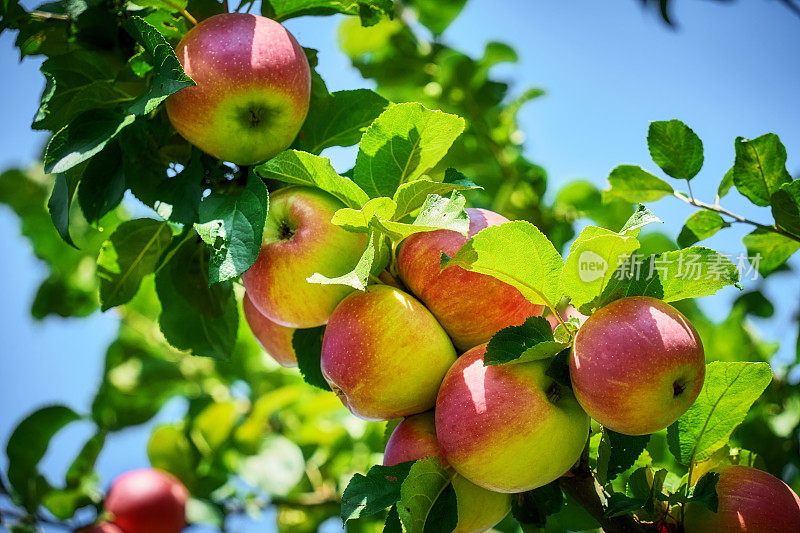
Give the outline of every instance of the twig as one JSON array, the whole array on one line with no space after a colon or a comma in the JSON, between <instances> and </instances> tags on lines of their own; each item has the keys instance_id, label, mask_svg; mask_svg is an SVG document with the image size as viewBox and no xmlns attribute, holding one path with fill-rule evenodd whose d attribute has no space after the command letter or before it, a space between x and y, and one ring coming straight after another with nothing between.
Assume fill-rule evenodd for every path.
<instances>
[{"instance_id":1,"label":"twig","mask_svg":"<svg viewBox=\"0 0 800 533\"><path fill-rule=\"evenodd\" d=\"M54 20L70 22L71 18L68 14L63 14L51 13L39 11L34 10L34 11L29 12L29 15L34 18L45 20Z\"/></svg>"},{"instance_id":2,"label":"twig","mask_svg":"<svg viewBox=\"0 0 800 533\"><path fill-rule=\"evenodd\" d=\"M187 20L193 25L197 25L198 21L185 9L176 4L170 0L162 0L164 4L168 5L177 11Z\"/></svg>"},{"instance_id":3,"label":"twig","mask_svg":"<svg viewBox=\"0 0 800 533\"><path fill-rule=\"evenodd\" d=\"M686 196L677 191L672 194L677 198L691 205L727 216L733 219L732 222L748 224L766 231L776 233L796 241L800 243L800 238L773 225L767 225L756 222L734 213L718 205L712 205Z\"/></svg>"}]
</instances>

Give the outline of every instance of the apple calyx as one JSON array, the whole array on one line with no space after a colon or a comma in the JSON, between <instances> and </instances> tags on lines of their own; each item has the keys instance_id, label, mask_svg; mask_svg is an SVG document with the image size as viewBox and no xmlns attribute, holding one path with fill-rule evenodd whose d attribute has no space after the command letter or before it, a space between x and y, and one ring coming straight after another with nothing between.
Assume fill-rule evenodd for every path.
<instances>
[{"instance_id":1,"label":"apple calyx","mask_svg":"<svg viewBox=\"0 0 800 533\"><path fill-rule=\"evenodd\" d=\"M240 112L240 120L243 125L251 129L265 129L269 128L272 122L272 118L275 114L275 110L269 106L259 103L253 103L243 107Z\"/></svg>"},{"instance_id":2,"label":"apple calyx","mask_svg":"<svg viewBox=\"0 0 800 533\"><path fill-rule=\"evenodd\" d=\"M554 380L549 387L545 391L546 397L548 401L554 405L558 403L562 396L562 387Z\"/></svg>"}]
</instances>

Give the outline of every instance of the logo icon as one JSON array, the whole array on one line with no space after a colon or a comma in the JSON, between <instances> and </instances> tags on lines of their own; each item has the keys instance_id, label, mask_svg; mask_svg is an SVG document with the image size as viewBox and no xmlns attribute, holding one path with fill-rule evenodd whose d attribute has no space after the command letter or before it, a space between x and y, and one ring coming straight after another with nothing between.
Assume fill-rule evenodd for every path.
<instances>
[{"instance_id":1,"label":"logo icon","mask_svg":"<svg viewBox=\"0 0 800 533\"><path fill-rule=\"evenodd\" d=\"M602 256L592 251L582 251L578 259L579 279L585 283L589 283L602 278L608 270L608 263Z\"/></svg>"}]
</instances>

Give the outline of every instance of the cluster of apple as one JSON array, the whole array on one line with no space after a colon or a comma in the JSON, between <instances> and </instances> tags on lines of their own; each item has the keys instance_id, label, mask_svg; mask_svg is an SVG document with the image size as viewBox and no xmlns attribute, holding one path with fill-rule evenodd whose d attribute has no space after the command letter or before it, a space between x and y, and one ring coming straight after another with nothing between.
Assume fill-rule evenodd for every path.
<instances>
[{"instance_id":1,"label":"cluster of apple","mask_svg":"<svg viewBox=\"0 0 800 533\"><path fill-rule=\"evenodd\" d=\"M104 503L105 513L109 519L82 529L76 533L179 533L186 527L185 510L188 494L186 487L178 480L171 475L162 471L150 468L129 471L116 478L112 484Z\"/></svg>"},{"instance_id":2,"label":"cluster of apple","mask_svg":"<svg viewBox=\"0 0 800 533\"><path fill-rule=\"evenodd\" d=\"M569 363L571 389L548 377L546 360L485 367L486 344L497 331L543 313L543 306L532 304L516 289L492 277L454 267L440 269L441 254L454 255L469 238L485 227L507 222L500 214L469 208L469 236L444 230L416 234L404 239L394 260L399 280L385 271L362 293L344 285L311 284L306 280L316 272L332 278L353 270L367 243L366 234L349 232L331 223L332 215L344 205L323 190L307 187L287 187L272 194L261 250L255 264L243 275L245 316L258 341L282 366L297 365L292 339L296 329L325 325L320 368L331 388L354 415L369 420L389 420L404 417L387 442L384 463L389 465L436 455L454 474L453 483L459 505L458 532L484 531L500 521L510 509L510 494L530 490L559 478L576 463L584 449L592 418L610 430L629 435L643 435L664 429L687 411L701 391L705 372L704 349L696 331L681 313L663 301L642 297L623 298L588 316L575 336ZM268 159L289 146L300 130L309 107L310 69L302 48L282 25L263 17L234 13L210 17L191 30L176 48L177 58L197 85L179 91L167 100L168 116L178 132L197 147L220 159L246 166ZM732 467L722 472L718 486L720 509L716 514L696 509L687 517L687 531L800 531L800 500L783 482L765 473L745 467Z\"/></svg>"}]
</instances>

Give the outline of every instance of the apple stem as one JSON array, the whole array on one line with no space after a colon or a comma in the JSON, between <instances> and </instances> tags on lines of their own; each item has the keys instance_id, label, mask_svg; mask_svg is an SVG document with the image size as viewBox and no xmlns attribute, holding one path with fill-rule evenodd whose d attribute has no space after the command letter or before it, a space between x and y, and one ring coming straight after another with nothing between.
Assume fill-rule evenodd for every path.
<instances>
[{"instance_id":1,"label":"apple stem","mask_svg":"<svg viewBox=\"0 0 800 533\"><path fill-rule=\"evenodd\" d=\"M198 21L185 9L182 8L170 0L163 0L163 3L171 7L177 11L187 20L193 25L197 25Z\"/></svg>"}]
</instances>

